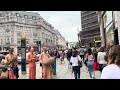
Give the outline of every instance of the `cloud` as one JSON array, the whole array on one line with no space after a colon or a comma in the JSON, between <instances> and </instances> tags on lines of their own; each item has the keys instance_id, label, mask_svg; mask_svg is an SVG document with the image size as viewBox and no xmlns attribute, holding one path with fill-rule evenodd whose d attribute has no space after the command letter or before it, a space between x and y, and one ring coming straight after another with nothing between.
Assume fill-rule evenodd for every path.
<instances>
[{"instance_id":1,"label":"cloud","mask_svg":"<svg viewBox=\"0 0 120 90\"><path fill-rule=\"evenodd\" d=\"M33 12L38 12L44 19L53 25L55 29L58 29L62 36L66 38L65 39L71 42L72 41L78 41L78 39L77 35L78 29L81 30L80 14L80 11L35 11Z\"/></svg>"}]
</instances>

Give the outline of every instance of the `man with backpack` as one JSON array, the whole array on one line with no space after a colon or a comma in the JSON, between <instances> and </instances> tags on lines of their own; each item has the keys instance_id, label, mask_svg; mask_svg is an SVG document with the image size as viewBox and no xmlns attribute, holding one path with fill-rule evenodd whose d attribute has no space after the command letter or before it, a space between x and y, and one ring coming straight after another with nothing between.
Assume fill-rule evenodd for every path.
<instances>
[{"instance_id":1,"label":"man with backpack","mask_svg":"<svg viewBox=\"0 0 120 90\"><path fill-rule=\"evenodd\" d=\"M79 53L82 60L84 61L84 48L80 48Z\"/></svg>"}]
</instances>

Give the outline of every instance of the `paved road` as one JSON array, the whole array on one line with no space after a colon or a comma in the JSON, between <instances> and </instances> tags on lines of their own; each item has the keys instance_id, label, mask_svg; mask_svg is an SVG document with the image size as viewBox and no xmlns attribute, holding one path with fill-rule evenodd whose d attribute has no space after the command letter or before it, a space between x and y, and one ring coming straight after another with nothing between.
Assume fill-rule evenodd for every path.
<instances>
[{"instance_id":1,"label":"paved road","mask_svg":"<svg viewBox=\"0 0 120 90\"><path fill-rule=\"evenodd\" d=\"M74 79L74 74L71 73L71 69L68 69L68 62L66 58L65 59L65 64L60 64L59 60L58 62L57 60L57 75L52 77L54 78L52 79ZM42 75L42 71L40 65L39 67L39 62L36 62L36 79L40 79ZM83 67L81 69L81 79L89 79L89 75L86 70L86 68L83 64ZM20 75L19 79L28 79L28 67L27 70L27 74L26 75L22 75L21 72L21 70L19 71ZM95 74L96 79L100 79L100 72L98 71L96 71ZM19 70L21 68L20 64L19 66Z\"/></svg>"}]
</instances>

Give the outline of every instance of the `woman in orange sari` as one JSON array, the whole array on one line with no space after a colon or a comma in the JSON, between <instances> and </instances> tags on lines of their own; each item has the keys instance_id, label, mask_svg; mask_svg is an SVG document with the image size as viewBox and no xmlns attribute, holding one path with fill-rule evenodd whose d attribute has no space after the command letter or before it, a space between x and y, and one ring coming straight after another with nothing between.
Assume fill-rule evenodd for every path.
<instances>
[{"instance_id":1,"label":"woman in orange sari","mask_svg":"<svg viewBox=\"0 0 120 90\"><path fill-rule=\"evenodd\" d=\"M45 64L43 63L51 57L47 52L47 48L44 48L44 52L41 53L39 60L42 65L42 78L45 79L52 79L52 66L51 65L47 66L43 65Z\"/></svg>"}]
</instances>

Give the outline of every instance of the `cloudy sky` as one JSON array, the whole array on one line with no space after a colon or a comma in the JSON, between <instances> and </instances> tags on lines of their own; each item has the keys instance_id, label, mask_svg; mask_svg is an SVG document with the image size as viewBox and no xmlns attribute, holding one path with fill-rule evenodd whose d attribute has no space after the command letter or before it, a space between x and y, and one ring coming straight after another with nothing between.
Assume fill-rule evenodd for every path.
<instances>
[{"instance_id":1,"label":"cloudy sky","mask_svg":"<svg viewBox=\"0 0 120 90\"><path fill-rule=\"evenodd\" d=\"M77 38L78 29L80 32L81 28L81 22L80 15L80 11L30 11L33 12L37 12L47 21L53 25L55 29L58 29L62 36L65 37L66 40L70 42L74 41L78 41L78 36Z\"/></svg>"}]
</instances>

